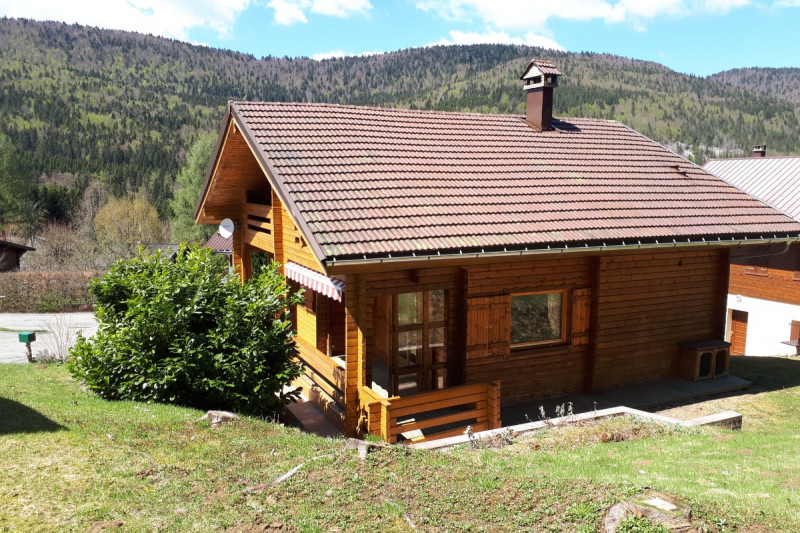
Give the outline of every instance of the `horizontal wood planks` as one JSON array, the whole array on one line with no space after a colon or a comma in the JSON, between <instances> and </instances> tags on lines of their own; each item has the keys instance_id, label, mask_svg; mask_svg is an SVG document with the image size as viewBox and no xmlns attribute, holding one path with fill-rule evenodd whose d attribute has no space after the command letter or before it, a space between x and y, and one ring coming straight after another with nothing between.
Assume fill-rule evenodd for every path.
<instances>
[{"instance_id":1,"label":"horizontal wood planks","mask_svg":"<svg viewBox=\"0 0 800 533\"><path fill-rule=\"evenodd\" d=\"M747 273L747 265L732 264L730 268L729 293L739 295L767 300L787 303L800 306L800 276L795 276L795 271L780 270L772 268L768 268L764 277Z\"/></svg>"},{"instance_id":2,"label":"horizontal wood planks","mask_svg":"<svg viewBox=\"0 0 800 533\"><path fill-rule=\"evenodd\" d=\"M597 354L594 363L594 385L599 388L640 380L675 374L677 367L677 346L679 342L712 339L719 335L721 317L719 311L720 303L725 297L720 275L724 273L727 255L720 249L623 254L600 258L598 286L598 309Z\"/></svg>"},{"instance_id":3,"label":"horizontal wood planks","mask_svg":"<svg viewBox=\"0 0 800 533\"><path fill-rule=\"evenodd\" d=\"M588 295L586 287L591 286L591 257L515 259L506 263L495 263L465 267L467 304L478 304L475 309L467 308L467 383L479 383L498 380L502 381L502 403L526 400L581 390L584 384L588 343L582 342L545 346L516 350L509 348L510 328L510 294L517 293L567 290L564 312L571 316L573 290ZM585 317L577 317L581 326L581 333L588 338L587 327L581 322ZM478 341L485 340L488 347L482 357ZM581 306L580 312L586 315L586 309Z\"/></svg>"}]
</instances>

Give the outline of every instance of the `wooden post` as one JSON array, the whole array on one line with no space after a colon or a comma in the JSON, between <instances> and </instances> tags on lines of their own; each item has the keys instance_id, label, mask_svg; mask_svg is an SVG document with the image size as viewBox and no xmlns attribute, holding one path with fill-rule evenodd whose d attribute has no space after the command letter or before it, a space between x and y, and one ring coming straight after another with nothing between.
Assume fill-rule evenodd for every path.
<instances>
[{"instance_id":1,"label":"wooden post","mask_svg":"<svg viewBox=\"0 0 800 533\"><path fill-rule=\"evenodd\" d=\"M363 333L358 322L360 301L359 294L360 275L347 275L344 298L345 310L345 365L346 369L345 378L345 435L355 437L357 432L359 403L358 390L363 371L361 367L363 352Z\"/></svg>"},{"instance_id":2,"label":"wooden post","mask_svg":"<svg viewBox=\"0 0 800 533\"><path fill-rule=\"evenodd\" d=\"M501 414L501 381L494 381L487 383L487 412L489 429L496 429L502 427Z\"/></svg>"},{"instance_id":3,"label":"wooden post","mask_svg":"<svg viewBox=\"0 0 800 533\"><path fill-rule=\"evenodd\" d=\"M391 424L391 420L390 411L391 403L387 400L381 400L381 437L385 442L393 444L397 441L396 436L390 436Z\"/></svg>"}]
</instances>

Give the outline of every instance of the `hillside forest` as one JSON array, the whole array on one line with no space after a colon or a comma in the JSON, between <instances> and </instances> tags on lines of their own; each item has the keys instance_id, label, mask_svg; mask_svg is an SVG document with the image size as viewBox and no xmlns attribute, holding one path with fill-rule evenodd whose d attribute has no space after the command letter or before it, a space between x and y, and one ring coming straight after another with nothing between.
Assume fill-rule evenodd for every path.
<instances>
[{"instance_id":1,"label":"hillside forest","mask_svg":"<svg viewBox=\"0 0 800 533\"><path fill-rule=\"evenodd\" d=\"M32 243L39 250L25 261L28 269L101 268L114 258L131 253L138 244L204 239L210 229L192 226L192 212L228 100L300 101L490 113L525 113L519 74L532 57L551 59L563 73L555 98L554 113L560 117L595 117L619 120L699 164L710 158L747 155L754 144L768 144L769 155L800 154L800 69L742 68L703 78L677 73L659 64L595 53L570 53L509 45L439 46L368 56L317 61L305 58L256 57L152 36L59 23L4 18L0 20L0 238Z\"/></svg>"}]
</instances>

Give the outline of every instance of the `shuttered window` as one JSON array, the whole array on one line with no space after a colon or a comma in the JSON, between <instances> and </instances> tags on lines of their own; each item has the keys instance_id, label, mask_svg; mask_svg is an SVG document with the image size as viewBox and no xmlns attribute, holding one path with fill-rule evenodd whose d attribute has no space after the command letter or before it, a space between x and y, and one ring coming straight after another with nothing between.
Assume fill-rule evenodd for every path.
<instances>
[{"instance_id":1,"label":"shuttered window","mask_svg":"<svg viewBox=\"0 0 800 533\"><path fill-rule=\"evenodd\" d=\"M468 299L467 324L467 360L499 357L504 358L510 353L510 295L499 295L488 297L476 297Z\"/></svg>"},{"instance_id":2,"label":"shuttered window","mask_svg":"<svg viewBox=\"0 0 800 533\"><path fill-rule=\"evenodd\" d=\"M581 345L589 343L590 335L591 289L587 288L573 290L572 296L572 321L570 337L572 345Z\"/></svg>"}]
</instances>

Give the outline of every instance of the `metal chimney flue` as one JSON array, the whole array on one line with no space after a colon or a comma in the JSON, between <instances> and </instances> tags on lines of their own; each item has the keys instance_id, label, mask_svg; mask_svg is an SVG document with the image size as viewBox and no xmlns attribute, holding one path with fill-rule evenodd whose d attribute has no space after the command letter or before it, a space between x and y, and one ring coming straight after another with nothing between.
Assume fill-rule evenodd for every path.
<instances>
[{"instance_id":1,"label":"metal chimney flue","mask_svg":"<svg viewBox=\"0 0 800 533\"><path fill-rule=\"evenodd\" d=\"M753 157L766 157L767 146L765 145L754 145L753 150Z\"/></svg>"},{"instance_id":2,"label":"metal chimney flue","mask_svg":"<svg viewBox=\"0 0 800 533\"><path fill-rule=\"evenodd\" d=\"M520 79L524 82L523 88L526 92L526 120L536 131L547 131L552 130L553 89L558 86L558 77L562 74L550 61L535 59L529 63Z\"/></svg>"}]
</instances>

